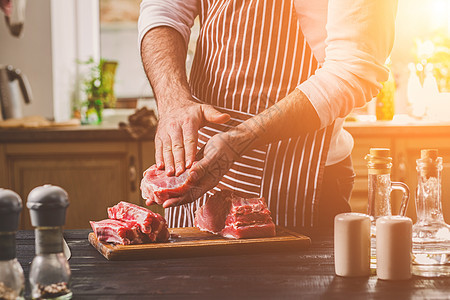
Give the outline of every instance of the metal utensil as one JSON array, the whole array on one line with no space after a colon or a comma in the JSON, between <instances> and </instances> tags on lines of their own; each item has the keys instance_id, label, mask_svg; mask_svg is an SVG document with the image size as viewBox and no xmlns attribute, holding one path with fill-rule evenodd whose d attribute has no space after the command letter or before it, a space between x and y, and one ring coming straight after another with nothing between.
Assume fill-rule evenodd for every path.
<instances>
[{"instance_id":1,"label":"metal utensil","mask_svg":"<svg viewBox=\"0 0 450 300\"><path fill-rule=\"evenodd\" d=\"M66 260L69 260L71 257L71 251L65 239L63 237L63 251L64 255L66 258Z\"/></svg>"}]
</instances>

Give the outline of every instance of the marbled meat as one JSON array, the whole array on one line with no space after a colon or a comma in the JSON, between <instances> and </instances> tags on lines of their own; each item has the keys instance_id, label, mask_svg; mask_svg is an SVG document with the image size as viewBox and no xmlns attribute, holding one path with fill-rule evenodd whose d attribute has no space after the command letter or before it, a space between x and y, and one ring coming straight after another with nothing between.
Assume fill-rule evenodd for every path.
<instances>
[{"instance_id":1,"label":"marbled meat","mask_svg":"<svg viewBox=\"0 0 450 300\"><path fill-rule=\"evenodd\" d=\"M98 240L111 243L127 245L132 244L142 244L146 236L140 232L139 227L136 222L131 222L116 220L106 219L95 222L90 220L90 224Z\"/></svg>"},{"instance_id":2,"label":"marbled meat","mask_svg":"<svg viewBox=\"0 0 450 300\"><path fill-rule=\"evenodd\" d=\"M136 222L139 227L140 231L148 236L151 242L157 241L159 242L163 242L167 241L170 235L166 221L161 215L143 207L128 202L122 201L112 207L108 208L108 217L111 219Z\"/></svg>"},{"instance_id":3,"label":"marbled meat","mask_svg":"<svg viewBox=\"0 0 450 300\"><path fill-rule=\"evenodd\" d=\"M156 165L153 165L144 172L140 187L141 189L142 197L147 200L148 199L153 199L156 203L160 204L167 199L181 196L189 190L190 186L187 181L189 173L189 169L186 169L183 173L178 176L168 176L165 172L165 170L158 169Z\"/></svg>"},{"instance_id":4,"label":"marbled meat","mask_svg":"<svg viewBox=\"0 0 450 300\"><path fill-rule=\"evenodd\" d=\"M270 237L276 234L275 226L270 215L270 212L265 203L264 198L243 198L236 195L231 191L227 190L223 190L217 192L209 198L203 206L196 211L195 221L195 225L203 231L208 231L215 234L219 234L225 237L238 239L243 238Z\"/></svg>"},{"instance_id":5,"label":"marbled meat","mask_svg":"<svg viewBox=\"0 0 450 300\"><path fill-rule=\"evenodd\" d=\"M154 242L167 242L170 236L166 220L162 216L147 209L134 204L123 201L112 207L108 208L108 215L110 219L107 219L96 222L92 221L90 223L93 230L99 240L112 243L125 245L134 244L138 244Z\"/></svg>"}]
</instances>

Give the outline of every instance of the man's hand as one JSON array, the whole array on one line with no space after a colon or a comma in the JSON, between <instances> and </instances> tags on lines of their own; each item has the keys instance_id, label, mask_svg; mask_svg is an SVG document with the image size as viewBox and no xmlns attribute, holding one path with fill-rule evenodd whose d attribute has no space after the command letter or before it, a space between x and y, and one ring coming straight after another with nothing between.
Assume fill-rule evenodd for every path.
<instances>
[{"instance_id":1,"label":"man's hand","mask_svg":"<svg viewBox=\"0 0 450 300\"><path fill-rule=\"evenodd\" d=\"M230 116L215 110L212 106L195 102L192 98L190 87L187 80L185 65L187 45L178 31L170 27L155 27L148 31L142 40L141 53L145 71L155 94L158 106L159 121L155 139L156 153L156 162L159 169L165 168L168 175L181 174L186 168L191 166L195 157L197 142L197 131L208 122L217 123L224 123L228 121Z\"/></svg>"},{"instance_id":2,"label":"man's hand","mask_svg":"<svg viewBox=\"0 0 450 300\"><path fill-rule=\"evenodd\" d=\"M191 100L179 101L169 105L165 102L166 105L159 105L160 117L155 139L156 163L159 169L165 168L167 175L179 175L185 171L185 168L191 167L194 161L197 147L198 130L208 122L217 123L224 123L231 119L229 115L218 111L210 105L204 104L200 104Z\"/></svg>"},{"instance_id":3,"label":"man's hand","mask_svg":"<svg viewBox=\"0 0 450 300\"><path fill-rule=\"evenodd\" d=\"M234 142L232 136L226 132L214 135L207 143L204 152L204 158L193 165L189 172L188 183L192 185L188 193L180 197L166 200L163 204L164 208L186 204L194 201L213 188L228 171L234 162L240 155Z\"/></svg>"}]
</instances>

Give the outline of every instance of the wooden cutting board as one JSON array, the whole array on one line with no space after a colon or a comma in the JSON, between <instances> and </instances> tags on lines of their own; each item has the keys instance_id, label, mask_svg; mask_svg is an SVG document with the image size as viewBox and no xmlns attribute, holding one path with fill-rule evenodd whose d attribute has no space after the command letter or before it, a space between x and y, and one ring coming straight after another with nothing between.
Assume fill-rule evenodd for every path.
<instances>
[{"instance_id":1,"label":"wooden cutting board","mask_svg":"<svg viewBox=\"0 0 450 300\"><path fill-rule=\"evenodd\" d=\"M244 239L227 239L207 232L203 232L194 227L189 227L185 228L173 228L169 229L171 234L178 235L178 238L172 238L166 243L156 243L136 245L116 245L99 241L93 232L90 233L88 238L91 245L97 249L103 256L109 260L141 260L165 258L174 258L202 256L224 255L269 252L276 252L290 250L301 250L309 247L311 242L310 238L282 227L277 227L277 234L275 237Z\"/></svg>"}]
</instances>

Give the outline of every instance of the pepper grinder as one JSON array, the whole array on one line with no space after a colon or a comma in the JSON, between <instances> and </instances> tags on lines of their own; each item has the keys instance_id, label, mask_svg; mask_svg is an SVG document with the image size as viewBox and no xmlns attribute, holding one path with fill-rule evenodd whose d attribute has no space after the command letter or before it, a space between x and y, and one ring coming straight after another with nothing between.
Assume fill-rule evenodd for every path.
<instances>
[{"instance_id":1,"label":"pepper grinder","mask_svg":"<svg viewBox=\"0 0 450 300\"><path fill-rule=\"evenodd\" d=\"M19 216L22 209L22 202L20 196L14 192L10 190L0 188L0 299L23 299L25 284L23 270L16 258L16 231L18 226Z\"/></svg>"},{"instance_id":2,"label":"pepper grinder","mask_svg":"<svg viewBox=\"0 0 450 300\"><path fill-rule=\"evenodd\" d=\"M71 273L69 265L63 253L63 244L62 227L65 223L65 218L67 206L69 205L67 192L58 186L48 185L43 185L33 189L28 196L27 206L30 211L31 222L35 230L35 239L36 255L32 261L29 278L31 286L31 295L33 299L72 299L72 293L69 287L70 277Z\"/></svg>"}]
</instances>

